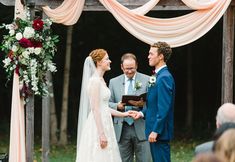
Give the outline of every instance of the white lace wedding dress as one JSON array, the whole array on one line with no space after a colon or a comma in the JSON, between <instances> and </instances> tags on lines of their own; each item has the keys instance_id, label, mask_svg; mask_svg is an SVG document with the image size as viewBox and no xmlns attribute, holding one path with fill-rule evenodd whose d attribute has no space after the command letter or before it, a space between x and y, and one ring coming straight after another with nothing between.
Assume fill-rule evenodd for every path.
<instances>
[{"instance_id":1,"label":"white lace wedding dress","mask_svg":"<svg viewBox=\"0 0 235 162\"><path fill-rule=\"evenodd\" d=\"M79 146L77 152L77 157L76 162L121 162L121 159L116 139L110 111L108 104L110 96L110 91L104 82L98 77L94 77L89 80L88 86L88 93L91 104L91 109L82 131L81 134L81 138ZM108 143L107 147L103 149L100 147L99 132L101 128L107 139ZM99 121L97 125L97 122L99 115L102 126L99 125ZM100 110L93 110L98 108ZM95 114L98 112L100 115ZM92 105L92 103L97 105ZM92 107L97 107L93 109Z\"/></svg>"}]
</instances>

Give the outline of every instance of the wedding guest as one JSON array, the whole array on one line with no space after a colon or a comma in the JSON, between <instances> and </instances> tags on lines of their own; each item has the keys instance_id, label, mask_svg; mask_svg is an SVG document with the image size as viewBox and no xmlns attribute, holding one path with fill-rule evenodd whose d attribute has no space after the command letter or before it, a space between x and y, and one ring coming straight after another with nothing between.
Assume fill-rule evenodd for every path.
<instances>
[{"instance_id":1,"label":"wedding guest","mask_svg":"<svg viewBox=\"0 0 235 162\"><path fill-rule=\"evenodd\" d=\"M137 72L138 62L137 64L137 59L135 55L131 53L125 53L121 58L121 68L124 73L110 80L109 88L111 92L111 97L109 101L110 107L121 112L124 112L129 110L133 110L140 111L145 103L142 100L132 103L136 106L125 106L125 104L121 102L122 96L126 94L137 95L147 92L147 89L149 77L147 75ZM122 118L118 117L114 117L113 123L114 125L117 140L119 148L121 154L122 162L133 162L135 157L135 162L150 162L151 158L150 153L150 149L144 132L145 128L145 120L141 119L135 121L129 117Z\"/></svg>"},{"instance_id":2,"label":"wedding guest","mask_svg":"<svg viewBox=\"0 0 235 162\"><path fill-rule=\"evenodd\" d=\"M221 135L221 136L215 143L215 149L214 151L216 155L225 159L224 162L235 162L235 129L230 129L226 131Z\"/></svg>"},{"instance_id":3,"label":"wedding guest","mask_svg":"<svg viewBox=\"0 0 235 162\"><path fill-rule=\"evenodd\" d=\"M199 154L194 158L192 162L224 162L220 156L219 158L216 154L210 153L202 153L200 154Z\"/></svg>"},{"instance_id":4,"label":"wedding guest","mask_svg":"<svg viewBox=\"0 0 235 162\"><path fill-rule=\"evenodd\" d=\"M220 136L224 131L230 128L233 128L234 126L235 122L235 105L231 103L226 103L222 105L221 105L217 111L216 120L216 126L217 130L216 130L215 134L215 138L219 138L216 136ZM195 152L196 155L200 153L208 152L212 152L212 148L214 144L214 140L213 140L206 142L197 146L196 145ZM219 127L224 126L221 128ZM230 124L233 123L234 123L234 124ZM225 124L226 123L228 124Z\"/></svg>"}]
</instances>

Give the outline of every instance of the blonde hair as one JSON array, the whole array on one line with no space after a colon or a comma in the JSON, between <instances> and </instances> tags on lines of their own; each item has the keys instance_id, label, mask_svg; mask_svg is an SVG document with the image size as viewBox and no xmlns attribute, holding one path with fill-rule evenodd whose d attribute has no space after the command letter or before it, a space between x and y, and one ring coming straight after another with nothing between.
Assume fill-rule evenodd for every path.
<instances>
[{"instance_id":1,"label":"blonde hair","mask_svg":"<svg viewBox=\"0 0 235 162\"><path fill-rule=\"evenodd\" d=\"M225 162L219 157L217 157L219 156L213 153L201 153L199 154L195 157L194 158L192 162Z\"/></svg>"},{"instance_id":2,"label":"blonde hair","mask_svg":"<svg viewBox=\"0 0 235 162\"><path fill-rule=\"evenodd\" d=\"M103 49L96 49L92 51L91 51L89 55L89 57L90 55L95 64L97 67L97 62L102 60L107 53L107 51Z\"/></svg>"},{"instance_id":3,"label":"blonde hair","mask_svg":"<svg viewBox=\"0 0 235 162\"><path fill-rule=\"evenodd\" d=\"M230 129L226 131L221 135L221 136L215 143L215 153L219 156L224 158L225 160L226 158L226 162L235 162L235 129Z\"/></svg>"}]
</instances>

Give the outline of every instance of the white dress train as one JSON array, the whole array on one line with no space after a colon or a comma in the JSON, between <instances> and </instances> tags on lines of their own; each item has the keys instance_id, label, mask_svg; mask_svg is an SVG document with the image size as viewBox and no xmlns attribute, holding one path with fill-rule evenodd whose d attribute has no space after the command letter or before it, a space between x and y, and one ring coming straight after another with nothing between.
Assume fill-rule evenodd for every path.
<instances>
[{"instance_id":1,"label":"white dress train","mask_svg":"<svg viewBox=\"0 0 235 162\"><path fill-rule=\"evenodd\" d=\"M97 96L99 101L99 108L101 116L101 120L103 127L103 131L107 139L108 143L107 147L103 149L100 146L99 136L97 126L94 113L96 112L94 111L90 111L90 112L84 126L81 134L81 138L79 146L77 152L77 157L76 162L121 162L121 159L116 139L111 115L108 104L110 96L110 91L106 85L101 79L97 77L92 77L94 78L91 78L88 84L88 94L90 93L89 91L97 91L95 90L97 89L93 87L99 86L99 96ZM89 96L89 99L92 101L96 99Z\"/></svg>"}]
</instances>

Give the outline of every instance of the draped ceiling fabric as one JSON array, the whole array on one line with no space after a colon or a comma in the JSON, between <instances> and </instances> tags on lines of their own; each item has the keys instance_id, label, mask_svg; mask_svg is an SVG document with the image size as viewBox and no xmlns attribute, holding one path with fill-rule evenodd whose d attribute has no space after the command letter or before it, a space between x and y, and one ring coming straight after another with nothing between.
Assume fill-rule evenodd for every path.
<instances>
[{"instance_id":1,"label":"draped ceiling fabric","mask_svg":"<svg viewBox=\"0 0 235 162\"><path fill-rule=\"evenodd\" d=\"M80 16L84 6L85 0L64 0L62 4L58 7L54 9L52 9L47 6L43 7L43 10L47 16L51 18L54 22L59 23L61 23L65 25L71 25L75 24L78 20Z\"/></svg>"},{"instance_id":2,"label":"draped ceiling fabric","mask_svg":"<svg viewBox=\"0 0 235 162\"><path fill-rule=\"evenodd\" d=\"M151 44L157 41L164 41L168 43L173 47L177 47L185 45L190 43L198 39L208 32L219 20L223 15L232 0L182 0L187 6L197 11L181 16L172 18L155 18L149 17L144 15L154 7L160 0L151 0L142 6L138 8L131 10L127 8L115 0L99 0L109 12L111 12L117 20L127 31L140 40L148 44ZM66 25L72 25L77 22L79 18L83 8L85 0L67 0L62 3L62 5L55 9L51 9L48 7L44 7L44 12L50 17L57 23L62 23Z\"/></svg>"},{"instance_id":3,"label":"draped ceiling fabric","mask_svg":"<svg viewBox=\"0 0 235 162\"><path fill-rule=\"evenodd\" d=\"M9 156L9 162L26 162L26 158L25 141L25 122L24 107L23 100L20 98L19 77L14 71L13 83L12 94L11 117L10 130L10 137ZM22 5L20 2L20 0L16 0L15 3L15 17L19 17L23 19L25 18L25 13Z\"/></svg>"}]
</instances>

